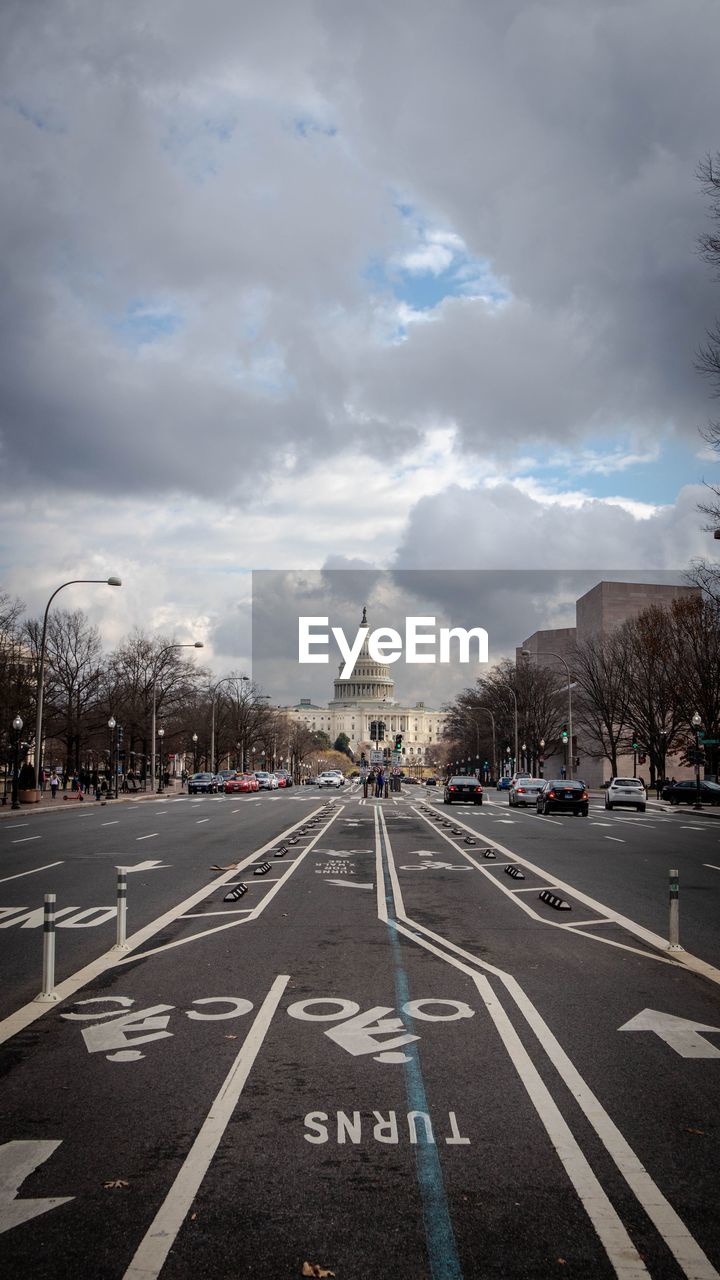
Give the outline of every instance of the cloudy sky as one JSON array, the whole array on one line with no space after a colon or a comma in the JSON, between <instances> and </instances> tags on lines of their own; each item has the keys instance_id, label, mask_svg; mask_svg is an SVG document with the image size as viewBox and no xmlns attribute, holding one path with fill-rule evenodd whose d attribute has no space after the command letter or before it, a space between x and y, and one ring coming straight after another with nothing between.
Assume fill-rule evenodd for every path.
<instances>
[{"instance_id":1,"label":"cloudy sky","mask_svg":"<svg viewBox=\"0 0 720 1280\"><path fill-rule=\"evenodd\" d=\"M697 238L710 224L696 172L699 161L720 149L719 11L715 0L402 0L128 0L4 0L0 17L2 184L0 555L3 585L37 614L60 581L119 573L124 589L70 588L61 603L87 608L110 646L135 625L183 640L201 638L216 675L246 663L250 570L355 565L406 568L681 568L710 548L695 506L719 471L698 433L714 409L694 356L720 309L720 289L697 254Z\"/></svg>"}]
</instances>

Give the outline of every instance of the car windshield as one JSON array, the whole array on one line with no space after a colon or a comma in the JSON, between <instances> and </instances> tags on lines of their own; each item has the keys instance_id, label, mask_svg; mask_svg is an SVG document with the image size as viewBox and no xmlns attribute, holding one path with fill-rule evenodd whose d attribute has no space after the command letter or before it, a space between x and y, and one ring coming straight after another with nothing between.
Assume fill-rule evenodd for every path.
<instances>
[{"instance_id":1,"label":"car windshield","mask_svg":"<svg viewBox=\"0 0 720 1280\"><path fill-rule=\"evenodd\" d=\"M720 791L720 784L718 784L708 780L703 782L702 785L707 788L713 790Z\"/></svg>"},{"instance_id":2,"label":"car windshield","mask_svg":"<svg viewBox=\"0 0 720 1280\"><path fill-rule=\"evenodd\" d=\"M545 784L543 779L533 779L531 777L518 779L515 785L517 789L541 789Z\"/></svg>"},{"instance_id":3,"label":"car windshield","mask_svg":"<svg viewBox=\"0 0 720 1280\"><path fill-rule=\"evenodd\" d=\"M197 773L193 775L193 780L210 780L215 776L209 773L201 772L203 773Z\"/></svg>"},{"instance_id":4,"label":"car windshield","mask_svg":"<svg viewBox=\"0 0 720 1280\"><path fill-rule=\"evenodd\" d=\"M270 776L266 773L268 772L260 771L256 771L255 773L255 777L258 778L264 778Z\"/></svg>"},{"instance_id":5,"label":"car windshield","mask_svg":"<svg viewBox=\"0 0 720 1280\"><path fill-rule=\"evenodd\" d=\"M643 787L644 785L640 779L632 778L615 778L613 781L613 785L628 787Z\"/></svg>"}]
</instances>

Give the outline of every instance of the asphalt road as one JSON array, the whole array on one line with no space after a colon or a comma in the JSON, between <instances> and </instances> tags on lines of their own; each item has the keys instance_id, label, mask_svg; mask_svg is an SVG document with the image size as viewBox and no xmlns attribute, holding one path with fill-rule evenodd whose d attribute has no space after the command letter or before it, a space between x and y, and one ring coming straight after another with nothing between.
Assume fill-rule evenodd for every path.
<instances>
[{"instance_id":1,"label":"asphalt road","mask_svg":"<svg viewBox=\"0 0 720 1280\"><path fill-rule=\"evenodd\" d=\"M0 1274L15 1277L185 1278L253 1276L275 1280L325 1272L341 1279L457 1280L461 1277L717 1277L720 1273L718 1101L720 1068L720 822L690 813L607 814L594 804L588 819L511 810L492 792L483 807L442 807L440 795L414 788L378 804L347 788L241 797L155 798L4 818L0 825L0 1055ZM35 1000L42 984L42 898L57 893L56 1002ZM679 868L682 952L668 952L668 870ZM127 949L116 950L115 890L117 865L128 867ZM248 890L227 904L223 897L239 883ZM567 907L542 901L545 889Z\"/></svg>"}]
</instances>

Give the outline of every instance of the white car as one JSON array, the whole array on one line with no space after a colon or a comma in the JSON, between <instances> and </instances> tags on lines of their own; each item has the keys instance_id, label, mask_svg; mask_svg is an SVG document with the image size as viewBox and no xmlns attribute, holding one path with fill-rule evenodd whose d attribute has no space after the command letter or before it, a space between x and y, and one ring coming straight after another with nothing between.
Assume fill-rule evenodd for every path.
<instances>
[{"instance_id":1,"label":"white car","mask_svg":"<svg viewBox=\"0 0 720 1280\"><path fill-rule=\"evenodd\" d=\"M344 778L342 774L339 774L335 771L325 771L318 776L317 783L318 787L339 787L344 784Z\"/></svg>"},{"instance_id":2,"label":"white car","mask_svg":"<svg viewBox=\"0 0 720 1280\"><path fill-rule=\"evenodd\" d=\"M254 775L258 782L260 789L275 790L278 786L278 781L275 775L266 771L256 771Z\"/></svg>"},{"instance_id":3,"label":"white car","mask_svg":"<svg viewBox=\"0 0 720 1280\"><path fill-rule=\"evenodd\" d=\"M521 775L512 782L508 795L509 807L516 807L530 805L535 806L538 795L544 785L544 778L533 778L529 775Z\"/></svg>"},{"instance_id":4,"label":"white car","mask_svg":"<svg viewBox=\"0 0 720 1280\"><path fill-rule=\"evenodd\" d=\"M612 810L616 805L635 807L638 812L646 812L647 793L641 780L637 778L626 778L616 777L611 779L607 787L605 797L605 809Z\"/></svg>"}]
</instances>

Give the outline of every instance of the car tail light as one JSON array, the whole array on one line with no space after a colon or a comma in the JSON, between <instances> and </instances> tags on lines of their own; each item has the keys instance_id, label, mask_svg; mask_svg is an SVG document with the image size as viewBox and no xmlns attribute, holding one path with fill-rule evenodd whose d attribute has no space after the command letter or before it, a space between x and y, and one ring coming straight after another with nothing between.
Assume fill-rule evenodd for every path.
<instances>
[{"instance_id":1,"label":"car tail light","mask_svg":"<svg viewBox=\"0 0 720 1280\"><path fill-rule=\"evenodd\" d=\"M548 798L555 798L556 792L555 794L554 790L550 790L548 793Z\"/></svg>"},{"instance_id":2,"label":"car tail light","mask_svg":"<svg viewBox=\"0 0 720 1280\"><path fill-rule=\"evenodd\" d=\"M525 793L525 789L521 787L519 787L516 789L519 794L523 794Z\"/></svg>"},{"instance_id":3,"label":"car tail light","mask_svg":"<svg viewBox=\"0 0 720 1280\"><path fill-rule=\"evenodd\" d=\"M482 793L482 786L481 788L480 786L475 788L476 793Z\"/></svg>"},{"instance_id":4,"label":"car tail light","mask_svg":"<svg viewBox=\"0 0 720 1280\"><path fill-rule=\"evenodd\" d=\"M451 785L449 788L450 791L455 791L456 789L456 787Z\"/></svg>"},{"instance_id":5,"label":"car tail light","mask_svg":"<svg viewBox=\"0 0 720 1280\"><path fill-rule=\"evenodd\" d=\"M581 799L584 800L588 800L589 796L588 792L584 791L582 794Z\"/></svg>"}]
</instances>

